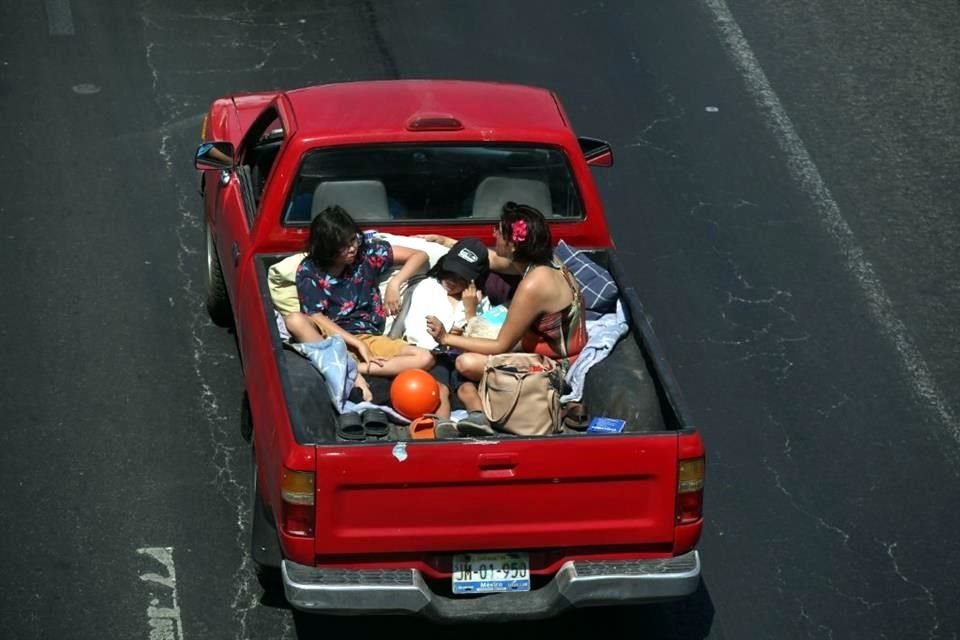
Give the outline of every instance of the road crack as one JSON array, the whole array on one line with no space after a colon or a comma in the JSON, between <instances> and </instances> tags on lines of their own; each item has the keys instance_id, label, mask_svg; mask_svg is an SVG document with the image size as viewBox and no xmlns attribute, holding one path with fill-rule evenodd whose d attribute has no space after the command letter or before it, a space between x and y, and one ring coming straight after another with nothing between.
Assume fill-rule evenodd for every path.
<instances>
[{"instance_id":1,"label":"road crack","mask_svg":"<svg viewBox=\"0 0 960 640\"><path fill-rule=\"evenodd\" d=\"M910 602L914 601L919 602L924 602L929 606L932 625L927 636L931 640L938 637L941 624L939 616L939 611L933 591L924 585L909 578L904 574L900 566L898 558L896 556L895 551L899 543L895 541L891 543L875 539L877 543L884 547L891 562L894 573L902 582L920 590L923 595L911 598L903 598L896 601L898 603Z\"/></svg>"},{"instance_id":2,"label":"road crack","mask_svg":"<svg viewBox=\"0 0 960 640\"><path fill-rule=\"evenodd\" d=\"M199 383L199 402L202 416L209 427L209 438L214 475L211 484L233 512L235 521L235 543L240 555L240 563L233 575L234 592L230 603L239 627L236 639L248 639L248 616L258 605L258 595L254 587L254 574L246 543L248 536L248 492L235 471L241 465L238 459L242 451L231 444L230 421L203 369L213 360L233 357L208 348L203 336L210 324L205 312L202 294L198 292L193 276L195 258L199 252L195 247L202 230L202 220L190 204L196 200L196 192L185 190L175 174L174 156L180 156L173 141L181 106L173 95L164 92L158 65L154 59L156 43L148 41L144 54L151 75L155 100L166 115L165 124L160 127L160 145L158 153L163 163L165 179L176 188L177 208L177 223L174 230L177 243L176 266L181 282L181 293L185 307L192 310L189 317L191 351L190 358L192 372ZM144 16L141 22L148 28L157 24Z\"/></svg>"}]
</instances>

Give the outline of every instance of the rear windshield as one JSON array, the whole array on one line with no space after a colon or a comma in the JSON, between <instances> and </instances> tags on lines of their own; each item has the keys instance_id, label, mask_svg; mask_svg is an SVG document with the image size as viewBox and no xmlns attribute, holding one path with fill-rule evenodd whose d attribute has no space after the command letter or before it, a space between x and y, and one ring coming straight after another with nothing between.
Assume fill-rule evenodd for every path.
<instances>
[{"instance_id":1,"label":"rear windshield","mask_svg":"<svg viewBox=\"0 0 960 640\"><path fill-rule=\"evenodd\" d=\"M509 201L530 205L542 211L548 218L579 219L583 218L583 206L565 154L560 149L518 145L396 145L317 149L305 155L285 210L283 222L288 226L308 225L313 216L327 206L340 205L357 221L369 223L442 220L485 221L499 218L503 205Z\"/></svg>"}]
</instances>

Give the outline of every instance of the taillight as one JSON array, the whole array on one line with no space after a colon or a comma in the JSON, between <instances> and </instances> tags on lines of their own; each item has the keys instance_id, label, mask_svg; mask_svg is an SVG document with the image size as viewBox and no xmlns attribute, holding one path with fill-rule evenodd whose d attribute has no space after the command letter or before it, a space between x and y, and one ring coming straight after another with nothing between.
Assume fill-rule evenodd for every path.
<instances>
[{"instance_id":1,"label":"taillight","mask_svg":"<svg viewBox=\"0 0 960 640\"><path fill-rule=\"evenodd\" d=\"M703 511L703 492L705 472L705 462L704 457L692 459L679 460L678 483L677 489L678 493L676 519L679 524L687 524L701 520Z\"/></svg>"},{"instance_id":2,"label":"taillight","mask_svg":"<svg viewBox=\"0 0 960 640\"><path fill-rule=\"evenodd\" d=\"M283 528L288 535L308 537L313 536L314 532L315 506L314 476L313 472L306 472L284 469L282 476L281 488Z\"/></svg>"}]
</instances>

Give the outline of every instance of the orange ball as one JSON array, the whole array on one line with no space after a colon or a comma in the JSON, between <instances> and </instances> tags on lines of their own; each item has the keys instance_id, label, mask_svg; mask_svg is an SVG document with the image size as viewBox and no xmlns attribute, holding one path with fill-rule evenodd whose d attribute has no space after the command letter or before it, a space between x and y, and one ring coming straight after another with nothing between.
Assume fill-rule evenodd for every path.
<instances>
[{"instance_id":1,"label":"orange ball","mask_svg":"<svg viewBox=\"0 0 960 640\"><path fill-rule=\"evenodd\" d=\"M438 383L427 371L416 369L410 369L400 373L394 378L390 388L390 397L393 408L402 415L410 419L414 419L428 413L434 413L440 406L440 388Z\"/></svg>"}]
</instances>

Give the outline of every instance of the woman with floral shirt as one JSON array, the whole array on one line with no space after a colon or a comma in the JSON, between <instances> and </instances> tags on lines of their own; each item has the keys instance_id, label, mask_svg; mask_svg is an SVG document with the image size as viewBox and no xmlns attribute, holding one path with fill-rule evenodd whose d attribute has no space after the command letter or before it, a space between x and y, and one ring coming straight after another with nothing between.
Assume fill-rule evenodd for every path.
<instances>
[{"instance_id":1,"label":"woman with floral shirt","mask_svg":"<svg viewBox=\"0 0 960 640\"><path fill-rule=\"evenodd\" d=\"M392 245L385 241L364 236L350 215L340 206L331 206L320 212L311 224L306 257L297 270L296 283L302 313L288 314L285 319L288 330L300 342L320 341L326 336L339 335L344 339L349 350L358 357L360 374L391 377L406 369L431 369L435 360L429 351L383 335L387 314L394 315L399 312L401 304L400 287L414 274L427 264L429 256L423 251ZM391 279L384 296L380 294L379 281L395 264L403 266Z\"/></svg>"}]
</instances>

